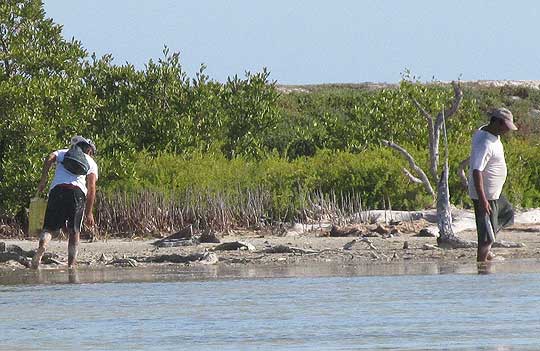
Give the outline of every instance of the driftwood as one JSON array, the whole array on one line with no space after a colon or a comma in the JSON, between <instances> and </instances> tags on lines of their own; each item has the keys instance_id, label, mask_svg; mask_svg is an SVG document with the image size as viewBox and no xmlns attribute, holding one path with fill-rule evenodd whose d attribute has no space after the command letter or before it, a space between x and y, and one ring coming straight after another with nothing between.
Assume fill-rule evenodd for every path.
<instances>
[{"instance_id":1,"label":"driftwood","mask_svg":"<svg viewBox=\"0 0 540 351\"><path fill-rule=\"evenodd\" d=\"M540 233L540 228L530 228L532 227L525 228L512 227L508 228L505 228L505 231L516 231L532 233Z\"/></svg>"},{"instance_id":2,"label":"driftwood","mask_svg":"<svg viewBox=\"0 0 540 351\"><path fill-rule=\"evenodd\" d=\"M27 257L19 255L19 254L11 252L3 252L1 253L0 254L0 263L2 263L10 261L15 261L26 267L30 267L30 261Z\"/></svg>"},{"instance_id":3,"label":"driftwood","mask_svg":"<svg viewBox=\"0 0 540 351\"><path fill-rule=\"evenodd\" d=\"M521 248L525 247L525 244L523 243L518 243L514 242L504 241L500 240L502 241L495 241L492 246L492 247L497 248Z\"/></svg>"},{"instance_id":4,"label":"driftwood","mask_svg":"<svg viewBox=\"0 0 540 351\"><path fill-rule=\"evenodd\" d=\"M390 260L388 256L381 252L377 253L373 251L370 251L370 255L372 259L377 260L381 260L383 259L388 261Z\"/></svg>"},{"instance_id":5,"label":"driftwood","mask_svg":"<svg viewBox=\"0 0 540 351\"><path fill-rule=\"evenodd\" d=\"M420 237L436 237L436 233L435 235L433 232L426 228L422 229L421 229L418 234L417 234L413 236Z\"/></svg>"},{"instance_id":6,"label":"driftwood","mask_svg":"<svg viewBox=\"0 0 540 351\"><path fill-rule=\"evenodd\" d=\"M362 229L356 226L351 226L343 227L341 228L334 225L333 225L329 233L330 238L331 237L342 237L355 236L359 236L363 234L363 233Z\"/></svg>"},{"instance_id":7,"label":"driftwood","mask_svg":"<svg viewBox=\"0 0 540 351\"><path fill-rule=\"evenodd\" d=\"M161 247L167 247L186 246L195 245L197 242L193 238L193 233L192 226L190 225L183 228L179 231L162 239L156 241L152 243L154 246Z\"/></svg>"},{"instance_id":8,"label":"driftwood","mask_svg":"<svg viewBox=\"0 0 540 351\"><path fill-rule=\"evenodd\" d=\"M218 257L215 253L207 252L201 253L196 253L184 256L176 254L155 256L147 258L145 262L162 263L166 262L173 263L184 263L197 262L203 264L215 264L219 261Z\"/></svg>"},{"instance_id":9,"label":"driftwood","mask_svg":"<svg viewBox=\"0 0 540 351\"><path fill-rule=\"evenodd\" d=\"M363 238L358 241L362 242L367 243L369 248L372 250L378 250L368 238Z\"/></svg>"},{"instance_id":10,"label":"driftwood","mask_svg":"<svg viewBox=\"0 0 540 351\"><path fill-rule=\"evenodd\" d=\"M368 244L368 247L372 250L378 250L377 247L375 247L370 239L366 237L364 237L357 239L353 239L353 240L347 243L343 246L343 250L351 250L353 246L357 243L362 242Z\"/></svg>"},{"instance_id":11,"label":"driftwood","mask_svg":"<svg viewBox=\"0 0 540 351\"><path fill-rule=\"evenodd\" d=\"M382 225L378 224L376 228L372 231L384 236L388 236L391 232L390 230L383 227Z\"/></svg>"},{"instance_id":12,"label":"driftwood","mask_svg":"<svg viewBox=\"0 0 540 351\"><path fill-rule=\"evenodd\" d=\"M220 243L220 241L215 231L209 229L203 232L198 239L200 243Z\"/></svg>"},{"instance_id":13,"label":"driftwood","mask_svg":"<svg viewBox=\"0 0 540 351\"><path fill-rule=\"evenodd\" d=\"M26 267L30 267L30 262L29 258L33 256L34 252L32 251L26 251L16 245L7 245L3 242L0 242L0 263L11 261L15 261Z\"/></svg>"},{"instance_id":14,"label":"driftwood","mask_svg":"<svg viewBox=\"0 0 540 351\"><path fill-rule=\"evenodd\" d=\"M193 239L173 239L169 240L160 240L151 244L155 245L154 246L162 248L169 247L194 246L193 245L198 245L198 241L197 241Z\"/></svg>"},{"instance_id":15,"label":"driftwood","mask_svg":"<svg viewBox=\"0 0 540 351\"><path fill-rule=\"evenodd\" d=\"M262 250L261 252L268 253L283 253L304 254L316 254L320 252L315 250L309 249L304 249L297 247L290 246L284 245L277 245L269 247L268 247Z\"/></svg>"},{"instance_id":16,"label":"driftwood","mask_svg":"<svg viewBox=\"0 0 540 351\"><path fill-rule=\"evenodd\" d=\"M41 260L41 264L45 264L66 265L68 263L58 260L58 255L55 254L51 252L45 252Z\"/></svg>"},{"instance_id":17,"label":"driftwood","mask_svg":"<svg viewBox=\"0 0 540 351\"><path fill-rule=\"evenodd\" d=\"M192 227L193 226L189 225L177 232L173 234L166 237L166 238L160 240L164 240L183 239L191 239L193 236L193 232Z\"/></svg>"},{"instance_id":18,"label":"driftwood","mask_svg":"<svg viewBox=\"0 0 540 351\"><path fill-rule=\"evenodd\" d=\"M246 242L238 241L234 241L236 242L229 242L223 243L214 247L212 250L217 251L223 251L240 250L255 251L255 247L251 244Z\"/></svg>"},{"instance_id":19,"label":"driftwood","mask_svg":"<svg viewBox=\"0 0 540 351\"><path fill-rule=\"evenodd\" d=\"M106 263L108 265L112 265L126 267L136 267L138 266L138 262L136 259L130 258L119 258L121 259L116 259L110 262Z\"/></svg>"},{"instance_id":20,"label":"driftwood","mask_svg":"<svg viewBox=\"0 0 540 351\"><path fill-rule=\"evenodd\" d=\"M394 225L390 225L387 229L384 225L379 224L374 228L371 226L366 227L365 225L358 224L348 225L349 226L340 227L333 225L329 233L329 237L373 237L390 238L396 236L400 236L401 232Z\"/></svg>"},{"instance_id":21,"label":"driftwood","mask_svg":"<svg viewBox=\"0 0 540 351\"><path fill-rule=\"evenodd\" d=\"M456 236L451 237L451 239L447 238L443 238L440 236L438 237L437 238L437 244L439 248L446 249L470 248L477 248L477 243L473 241L463 240Z\"/></svg>"},{"instance_id":22,"label":"driftwood","mask_svg":"<svg viewBox=\"0 0 540 351\"><path fill-rule=\"evenodd\" d=\"M15 261L28 268L31 266L31 259L35 254L35 250L31 250L27 251L16 245L6 245L5 242L0 242L0 263L11 261ZM45 252L41 260L41 264L49 264L64 265L67 263L58 260L58 255L54 253L50 252Z\"/></svg>"}]
</instances>

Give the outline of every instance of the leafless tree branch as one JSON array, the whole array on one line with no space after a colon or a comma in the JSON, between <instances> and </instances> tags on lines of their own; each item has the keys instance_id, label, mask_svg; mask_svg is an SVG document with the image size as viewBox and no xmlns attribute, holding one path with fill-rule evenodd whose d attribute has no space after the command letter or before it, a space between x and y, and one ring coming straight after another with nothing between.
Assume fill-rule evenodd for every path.
<instances>
[{"instance_id":1,"label":"leafless tree branch","mask_svg":"<svg viewBox=\"0 0 540 351\"><path fill-rule=\"evenodd\" d=\"M421 113L425 118L428 123L433 123L433 118L430 113L425 110L421 105L413 96L409 94L409 97L415 106Z\"/></svg>"},{"instance_id":2,"label":"leafless tree branch","mask_svg":"<svg viewBox=\"0 0 540 351\"><path fill-rule=\"evenodd\" d=\"M383 144L396 150L402 154L407 160L409 164L412 169L418 176L424 186L426 190L431 195L435 198L435 193L429 179L425 173L416 163L414 159L411 154L402 147L392 142L386 140L382 140Z\"/></svg>"},{"instance_id":3,"label":"leafless tree branch","mask_svg":"<svg viewBox=\"0 0 540 351\"><path fill-rule=\"evenodd\" d=\"M403 171L406 176L414 183L423 184L423 181L420 179L411 174L410 171L405 168L403 168Z\"/></svg>"},{"instance_id":4,"label":"leafless tree branch","mask_svg":"<svg viewBox=\"0 0 540 351\"><path fill-rule=\"evenodd\" d=\"M452 85L454 90L454 98L452 102L452 104L450 108L445 110L444 115L446 119L450 118L456 113L463 98L463 93L460 87L459 82L452 81Z\"/></svg>"},{"instance_id":5,"label":"leafless tree branch","mask_svg":"<svg viewBox=\"0 0 540 351\"><path fill-rule=\"evenodd\" d=\"M458 171L458 175L460 179L463 189L468 189L468 178L465 172L465 168L468 164L470 159L469 157L460 162Z\"/></svg>"},{"instance_id":6,"label":"leafless tree branch","mask_svg":"<svg viewBox=\"0 0 540 351\"><path fill-rule=\"evenodd\" d=\"M459 84L453 81L452 85L454 89L454 96L451 107L440 112L437 116L433 130L433 134L430 137L430 169L431 175L435 178L437 178L439 158L439 143L442 123L452 117L457 111L460 105L463 98L463 94Z\"/></svg>"}]
</instances>

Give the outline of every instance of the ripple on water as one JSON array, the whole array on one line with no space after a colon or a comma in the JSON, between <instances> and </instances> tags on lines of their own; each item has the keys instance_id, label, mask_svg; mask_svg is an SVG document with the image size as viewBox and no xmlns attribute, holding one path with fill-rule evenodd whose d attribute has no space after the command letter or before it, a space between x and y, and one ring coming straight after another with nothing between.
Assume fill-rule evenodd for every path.
<instances>
[{"instance_id":1,"label":"ripple on water","mask_svg":"<svg viewBox=\"0 0 540 351\"><path fill-rule=\"evenodd\" d=\"M167 350L190 349L248 350L257 349L288 350L427 349L431 348L496 350L534 348L540 343L536 328L540 323L540 318L534 307L540 304L540 268L537 262L505 262L480 270L474 265L384 265L362 266L319 265L290 267L198 267L168 266L158 267L68 271L64 269L0 273L0 332L3 341L0 350Z\"/></svg>"}]
</instances>

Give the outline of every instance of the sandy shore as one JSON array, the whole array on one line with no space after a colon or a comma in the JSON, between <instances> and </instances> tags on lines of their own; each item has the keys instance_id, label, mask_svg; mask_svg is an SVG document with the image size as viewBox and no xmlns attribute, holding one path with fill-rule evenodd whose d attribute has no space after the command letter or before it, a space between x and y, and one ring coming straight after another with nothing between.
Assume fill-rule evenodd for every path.
<instances>
[{"instance_id":1,"label":"sandy shore","mask_svg":"<svg viewBox=\"0 0 540 351\"><path fill-rule=\"evenodd\" d=\"M416 236L421 228L429 228L433 231L433 224L425 219L430 218L427 212L421 219L405 221L393 226L383 223L361 226L363 234L344 237L329 237L329 226L315 227L315 230L290 230L281 237L265 230L251 231L233 231L227 235L219 236L221 244L239 241L246 244L250 249L219 250L218 243L203 243L194 245L171 247L157 247L152 244L157 240L136 240L112 239L93 242L81 242L79 253L79 265L87 267L96 267L108 265L141 266L159 264L166 264L170 262L194 265L199 264L234 265L261 265L319 263L333 263L364 264L388 262L474 262L476 255L476 248L458 249L438 249L435 237L424 237ZM519 243L522 247L512 248L493 248L496 255L507 260L517 259L540 258L540 211L533 210L516 214L516 224L500 232L496 240L503 243L510 242ZM463 239L476 241L472 212L461 211L455 221L454 226L459 229L458 236ZM67 260L67 242L63 240L53 240L50 244L48 252L56 255L56 264L63 265ZM0 240L9 245L16 245L27 251L36 249L38 240ZM15 269L24 267L16 262L10 261L0 264L2 268ZM377 227L396 231L391 235L376 234Z\"/></svg>"}]
</instances>

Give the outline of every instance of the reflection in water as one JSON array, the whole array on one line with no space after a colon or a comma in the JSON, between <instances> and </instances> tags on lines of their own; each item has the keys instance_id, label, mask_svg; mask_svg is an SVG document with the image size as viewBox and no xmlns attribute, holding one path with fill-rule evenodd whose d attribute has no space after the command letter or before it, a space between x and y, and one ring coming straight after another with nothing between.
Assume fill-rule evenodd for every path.
<instances>
[{"instance_id":1,"label":"reflection in water","mask_svg":"<svg viewBox=\"0 0 540 351\"><path fill-rule=\"evenodd\" d=\"M494 264L491 262L478 262L477 265L478 274L481 275L485 275L495 273Z\"/></svg>"},{"instance_id":2,"label":"reflection in water","mask_svg":"<svg viewBox=\"0 0 540 351\"><path fill-rule=\"evenodd\" d=\"M232 279L248 279L298 277L366 276L423 275L468 274L512 273L540 272L540 262L535 260L511 261L461 264L457 263L402 263L358 265L328 264L292 265L265 265L214 266L198 265L193 266L181 265L168 265L124 268L108 266L104 267L88 267L80 266L75 269L69 269L65 266L56 268L45 267L36 271L28 269L20 269L9 271L0 269L0 285L27 284L105 283L134 282L190 281L197 280Z\"/></svg>"},{"instance_id":3,"label":"reflection in water","mask_svg":"<svg viewBox=\"0 0 540 351\"><path fill-rule=\"evenodd\" d=\"M80 282L77 269L75 268L70 268L72 269L68 269L68 279L69 283L73 284L77 284L80 283Z\"/></svg>"}]
</instances>

